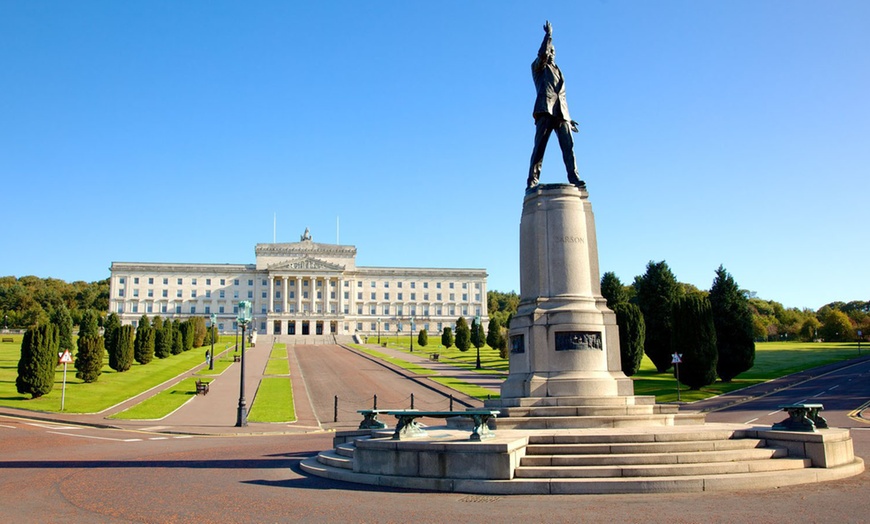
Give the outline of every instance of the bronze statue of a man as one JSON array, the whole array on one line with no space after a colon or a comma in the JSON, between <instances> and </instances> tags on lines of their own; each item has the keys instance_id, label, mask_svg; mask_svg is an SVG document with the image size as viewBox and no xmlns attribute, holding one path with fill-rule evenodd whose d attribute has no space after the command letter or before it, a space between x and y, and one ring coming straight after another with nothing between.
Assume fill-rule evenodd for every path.
<instances>
[{"instance_id":1,"label":"bronze statue of a man","mask_svg":"<svg viewBox=\"0 0 870 524\"><path fill-rule=\"evenodd\" d=\"M555 50L552 43L552 27L548 20L544 27L545 35L537 56L531 66L533 78L537 93L533 114L535 121L536 131L533 151L531 157L527 188L532 188L538 185L543 158L549 137L554 130L557 134L569 182L581 188L585 188L585 183L580 180L573 151L573 141L572 132L577 132L577 122L571 120L567 106L563 76L560 69L555 63Z\"/></svg>"}]
</instances>

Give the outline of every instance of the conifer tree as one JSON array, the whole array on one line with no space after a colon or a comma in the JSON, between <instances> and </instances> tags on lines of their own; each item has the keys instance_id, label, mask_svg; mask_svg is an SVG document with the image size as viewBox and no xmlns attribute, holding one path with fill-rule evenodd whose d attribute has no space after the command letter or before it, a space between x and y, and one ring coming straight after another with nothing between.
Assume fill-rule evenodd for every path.
<instances>
[{"instance_id":1,"label":"conifer tree","mask_svg":"<svg viewBox=\"0 0 870 524\"><path fill-rule=\"evenodd\" d=\"M659 372L664 372L671 368L671 355L673 351L671 347L673 306L675 302L682 294L682 289L665 261L656 263L649 261L645 275L635 278L636 301L643 314L646 330L646 334L644 347L645 351Z\"/></svg>"},{"instance_id":2,"label":"conifer tree","mask_svg":"<svg viewBox=\"0 0 870 524\"><path fill-rule=\"evenodd\" d=\"M616 305L628 301L628 295L623 284L614 272L605 272L601 279L601 293L607 302L607 307L613 310Z\"/></svg>"},{"instance_id":3,"label":"conifer tree","mask_svg":"<svg viewBox=\"0 0 870 524\"><path fill-rule=\"evenodd\" d=\"M188 320L192 325L193 334L192 347L203 347L208 331L204 317L192 317Z\"/></svg>"},{"instance_id":4,"label":"conifer tree","mask_svg":"<svg viewBox=\"0 0 870 524\"><path fill-rule=\"evenodd\" d=\"M103 336L105 349L111 360L111 355L117 352L117 346L119 342L118 335L121 325L120 319L116 313L109 314L104 323Z\"/></svg>"},{"instance_id":5,"label":"conifer tree","mask_svg":"<svg viewBox=\"0 0 870 524\"><path fill-rule=\"evenodd\" d=\"M64 303L62 303L52 311L51 322L58 328L58 352L69 351L72 355L74 351L73 334L72 336L73 324L70 312Z\"/></svg>"},{"instance_id":6,"label":"conifer tree","mask_svg":"<svg viewBox=\"0 0 870 524\"><path fill-rule=\"evenodd\" d=\"M134 357L136 362L143 365L148 363L153 359L155 347L154 333L147 315L143 314L137 326L134 345Z\"/></svg>"},{"instance_id":7,"label":"conifer tree","mask_svg":"<svg viewBox=\"0 0 870 524\"><path fill-rule=\"evenodd\" d=\"M187 351L191 350L194 346L194 328L193 323L190 318L180 323L179 327L181 336L182 346L182 351Z\"/></svg>"},{"instance_id":8,"label":"conifer tree","mask_svg":"<svg viewBox=\"0 0 870 524\"><path fill-rule=\"evenodd\" d=\"M613 307L618 325L621 363L623 373L627 376L633 376L639 370L643 357L645 336L646 330L643 316L638 305L627 303L618 303Z\"/></svg>"},{"instance_id":9,"label":"conifer tree","mask_svg":"<svg viewBox=\"0 0 870 524\"><path fill-rule=\"evenodd\" d=\"M486 341L487 345L494 349L498 350L501 358L505 358L506 343L506 339L503 332L503 328L500 320L496 317L490 319Z\"/></svg>"},{"instance_id":10,"label":"conifer tree","mask_svg":"<svg viewBox=\"0 0 870 524\"><path fill-rule=\"evenodd\" d=\"M55 369L58 361L58 330L55 325L48 323L43 323L28 329L23 337L16 381L16 390L22 394L29 394L34 398L38 398L48 393L53 389Z\"/></svg>"},{"instance_id":11,"label":"conifer tree","mask_svg":"<svg viewBox=\"0 0 870 524\"><path fill-rule=\"evenodd\" d=\"M441 344L445 347L445 351L454 345L454 336L452 330L452 328L448 327L444 327L441 338Z\"/></svg>"},{"instance_id":12,"label":"conifer tree","mask_svg":"<svg viewBox=\"0 0 870 524\"><path fill-rule=\"evenodd\" d=\"M471 342L471 335L469 327L464 317L459 317L456 324L456 329L455 342L456 346L460 351L464 352L469 349Z\"/></svg>"},{"instance_id":13,"label":"conifer tree","mask_svg":"<svg viewBox=\"0 0 870 524\"><path fill-rule=\"evenodd\" d=\"M78 337L77 344L78 349L75 361L76 377L87 383L96 382L101 374L105 352L103 336L95 335L86 335Z\"/></svg>"},{"instance_id":14,"label":"conifer tree","mask_svg":"<svg viewBox=\"0 0 870 524\"><path fill-rule=\"evenodd\" d=\"M682 355L679 370L679 381L694 390L715 383L718 355L716 340L716 333L713 321L712 309L708 297L696 294L691 294L678 299L673 306L672 346L674 351Z\"/></svg>"},{"instance_id":15,"label":"conifer tree","mask_svg":"<svg viewBox=\"0 0 870 524\"><path fill-rule=\"evenodd\" d=\"M153 328L155 331L155 356L162 359L169 357L172 353L172 322L168 318L165 322L162 318L158 317L155 320Z\"/></svg>"},{"instance_id":16,"label":"conifer tree","mask_svg":"<svg viewBox=\"0 0 870 524\"><path fill-rule=\"evenodd\" d=\"M175 320L170 323L171 327L171 338L170 336L171 343L170 350L171 354L176 355L182 353L184 350L184 348L181 330L181 323L177 320Z\"/></svg>"},{"instance_id":17,"label":"conifer tree","mask_svg":"<svg viewBox=\"0 0 870 524\"><path fill-rule=\"evenodd\" d=\"M748 299L741 291L731 275L720 264L709 295L711 304L716 335L718 354L717 374L723 382L728 382L741 373L751 369L754 363L755 347L753 336L753 321Z\"/></svg>"},{"instance_id":18,"label":"conifer tree","mask_svg":"<svg viewBox=\"0 0 870 524\"><path fill-rule=\"evenodd\" d=\"M426 329L422 329L419 333L417 342L420 347L426 347L428 344L428 334Z\"/></svg>"},{"instance_id":19,"label":"conifer tree","mask_svg":"<svg viewBox=\"0 0 870 524\"><path fill-rule=\"evenodd\" d=\"M109 351L109 366L113 369L119 372L123 372L129 370L134 360L134 334L132 325L123 325L117 331L116 339L117 343L113 351Z\"/></svg>"}]
</instances>

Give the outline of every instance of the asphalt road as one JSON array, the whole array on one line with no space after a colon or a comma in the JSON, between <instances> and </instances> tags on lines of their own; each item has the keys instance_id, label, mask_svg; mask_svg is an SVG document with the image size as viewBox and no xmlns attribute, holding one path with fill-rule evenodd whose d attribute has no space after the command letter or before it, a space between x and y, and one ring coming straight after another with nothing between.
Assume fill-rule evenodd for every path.
<instances>
[{"instance_id":1,"label":"asphalt road","mask_svg":"<svg viewBox=\"0 0 870 524\"><path fill-rule=\"evenodd\" d=\"M495 497L373 489L302 475L298 467L299 460L331 446L331 434L199 437L55 424L0 417L0 511L7 522L403 522L463 522L494 519L518 522L771 522L866 522L870 516L870 473L834 482L753 492L678 494ZM780 411L771 415L777 404L811 398L825 403L827 420L852 427L857 455L870 458L870 423L847 417L848 413L869 400L868 366L850 367L782 392L708 415L710 421L769 423L783 418ZM382 373L374 366L331 351L313 354L321 348L299 351L300 366L331 364L305 376L314 399L329 391L341 395L385 394L384 402L402 401L410 393L408 381L391 372ZM332 410L329 403L316 409Z\"/></svg>"}]
</instances>

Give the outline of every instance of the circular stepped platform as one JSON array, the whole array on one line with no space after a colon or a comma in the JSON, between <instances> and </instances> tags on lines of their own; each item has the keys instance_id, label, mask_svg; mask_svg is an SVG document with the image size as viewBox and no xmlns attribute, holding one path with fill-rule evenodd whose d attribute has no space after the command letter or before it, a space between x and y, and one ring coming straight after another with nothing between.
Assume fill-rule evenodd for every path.
<instances>
[{"instance_id":1,"label":"circular stepped platform","mask_svg":"<svg viewBox=\"0 0 870 524\"><path fill-rule=\"evenodd\" d=\"M467 431L444 428L427 428L428 438L399 441L390 440L391 431L363 431L341 432L336 435L336 447L302 462L302 469L310 474L337 480L387 487L484 494L530 494L690 492L769 488L839 479L858 474L864 469L863 460L852 455L848 430L832 429L810 434L798 434L740 425L708 424L701 426L684 426L607 429L529 430L499 430L495 438L481 442L469 442Z\"/></svg>"}]
</instances>

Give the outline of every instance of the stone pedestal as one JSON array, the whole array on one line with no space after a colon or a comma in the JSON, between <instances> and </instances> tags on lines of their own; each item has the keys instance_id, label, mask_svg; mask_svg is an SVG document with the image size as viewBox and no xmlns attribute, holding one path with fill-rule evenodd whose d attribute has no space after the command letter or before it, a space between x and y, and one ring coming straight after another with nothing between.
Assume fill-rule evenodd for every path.
<instances>
[{"instance_id":1,"label":"stone pedestal","mask_svg":"<svg viewBox=\"0 0 870 524\"><path fill-rule=\"evenodd\" d=\"M601 296L596 235L592 209L586 190L565 184L542 184L527 192L524 201L520 229L520 304L510 326L510 373L501 390L502 399L529 397L597 397L634 395L632 381L621 372L618 330L614 313L607 308L605 299Z\"/></svg>"}]
</instances>

